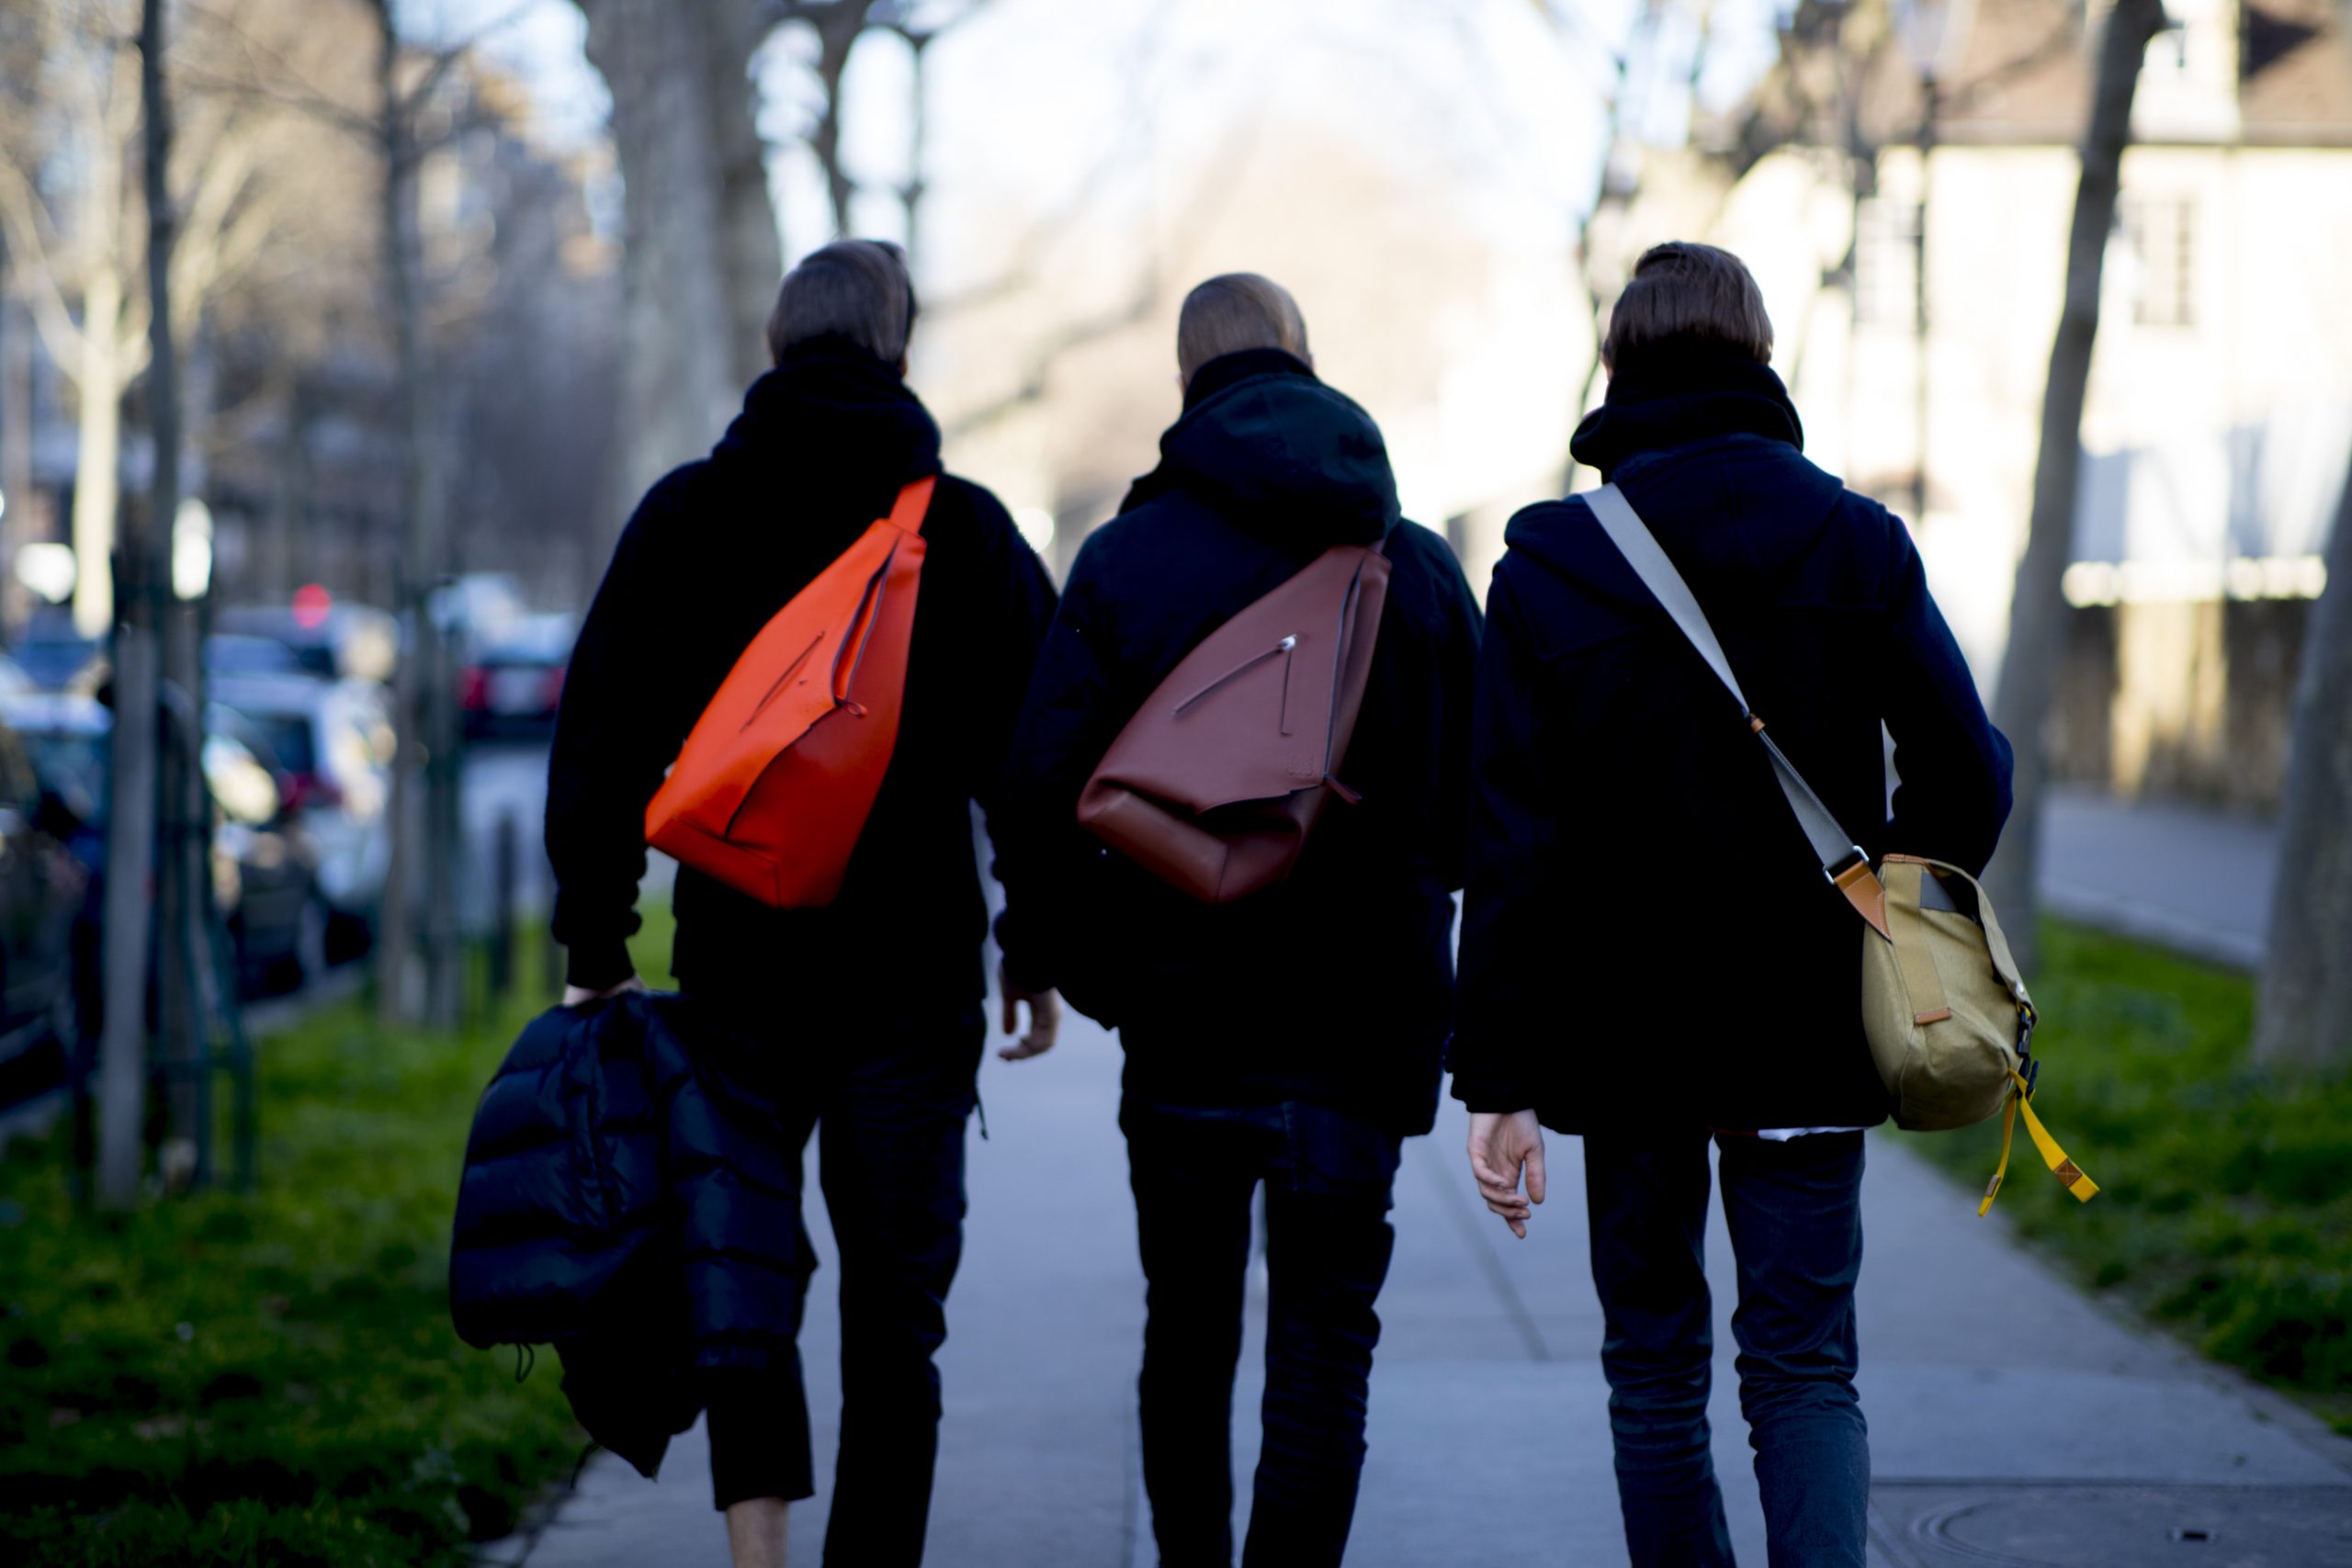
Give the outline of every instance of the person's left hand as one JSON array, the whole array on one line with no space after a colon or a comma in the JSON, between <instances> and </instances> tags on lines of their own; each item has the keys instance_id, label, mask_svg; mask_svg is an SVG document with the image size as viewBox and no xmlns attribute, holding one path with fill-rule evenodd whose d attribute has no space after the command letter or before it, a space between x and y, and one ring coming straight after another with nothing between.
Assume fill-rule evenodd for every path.
<instances>
[{"instance_id":1,"label":"person's left hand","mask_svg":"<svg viewBox=\"0 0 2352 1568\"><path fill-rule=\"evenodd\" d=\"M1049 1052L1057 1042L1061 1009L1057 992L1051 988L1034 993L1014 988L1001 965L999 976L1002 1002L1001 1029L1008 1037L1019 1031L1021 1005L1028 1005L1029 1027L1016 1043L999 1051L1000 1058L1009 1062L1024 1060Z\"/></svg>"},{"instance_id":2,"label":"person's left hand","mask_svg":"<svg viewBox=\"0 0 2352 1568\"><path fill-rule=\"evenodd\" d=\"M1530 1109L1510 1113L1473 1112L1467 1152L1480 1196L1491 1212L1503 1220L1516 1236L1524 1239L1532 1207L1544 1201L1546 1181L1543 1134L1535 1111ZM1525 1178L1525 1194L1520 1192L1522 1170Z\"/></svg>"}]
</instances>

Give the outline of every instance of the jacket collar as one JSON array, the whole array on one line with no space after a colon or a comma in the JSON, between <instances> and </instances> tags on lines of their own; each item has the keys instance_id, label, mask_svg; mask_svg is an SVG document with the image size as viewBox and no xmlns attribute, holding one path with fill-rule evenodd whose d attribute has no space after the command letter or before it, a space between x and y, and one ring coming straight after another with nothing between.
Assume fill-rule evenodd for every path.
<instances>
[{"instance_id":1,"label":"jacket collar","mask_svg":"<svg viewBox=\"0 0 2352 1568\"><path fill-rule=\"evenodd\" d=\"M1804 440L1800 418L1781 378L1768 367L1704 339L1675 338L1645 346L1639 360L1612 375L1604 406L1587 416L1575 434L1570 449L1577 460L1611 478L1619 466L1633 458L1727 435L1757 435L1786 443L1802 452Z\"/></svg>"}]
</instances>

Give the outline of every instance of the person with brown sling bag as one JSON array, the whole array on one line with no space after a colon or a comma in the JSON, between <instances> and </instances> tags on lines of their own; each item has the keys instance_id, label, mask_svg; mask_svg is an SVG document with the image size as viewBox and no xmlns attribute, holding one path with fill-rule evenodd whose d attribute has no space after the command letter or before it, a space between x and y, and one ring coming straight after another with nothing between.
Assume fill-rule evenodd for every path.
<instances>
[{"instance_id":1,"label":"person with brown sling bag","mask_svg":"<svg viewBox=\"0 0 2352 1568\"><path fill-rule=\"evenodd\" d=\"M1264 277L1236 274L1205 282L1185 300L1178 335L1184 412L1161 439L1161 462L1078 554L1014 741L1000 857L1011 898L1015 981L1061 987L1075 1007L1118 1029L1127 1062L1122 1109L1148 1307L1139 1389L1143 1468L1162 1564L1231 1568L1234 1549L1230 1427L1254 1195L1262 1183L1271 1281L1263 1436L1243 1562L1325 1568L1340 1562L1354 1509L1379 1294L1394 1239L1386 1216L1402 1138L1430 1127L1451 1008L1452 890L1459 885L1470 686L1481 619L1457 563L1442 539L1400 517L1384 442L1368 414L1315 377L1296 302Z\"/></svg>"}]
</instances>

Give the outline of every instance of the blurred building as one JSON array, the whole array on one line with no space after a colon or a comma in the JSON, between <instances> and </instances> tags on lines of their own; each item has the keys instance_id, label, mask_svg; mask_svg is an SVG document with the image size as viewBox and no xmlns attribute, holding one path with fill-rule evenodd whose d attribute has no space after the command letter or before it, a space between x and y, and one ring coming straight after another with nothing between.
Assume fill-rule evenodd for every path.
<instances>
[{"instance_id":1,"label":"blurred building","mask_svg":"<svg viewBox=\"0 0 2352 1568\"><path fill-rule=\"evenodd\" d=\"M2352 49L2324 0L2169 0L2176 26L2150 46L2138 95L2084 424L2086 460L2067 592L2075 615L2054 752L2061 774L2114 786L2268 807L2279 789L2297 652L2308 606L2325 581L2318 560L2352 460L2352 295L2343 286L2352 245ZM1912 518L1939 592L1984 681L1995 679L2030 502L2040 418L2078 172L2075 146L2086 118L2098 20L2062 0L1961 0L1938 66L1931 151L1921 159L1922 75L1898 49L1882 51L1860 96L1859 161L1838 136L1805 136L1757 162L1727 194L1714 233L1752 261L1766 288L1815 457Z\"/></svg>"}]
</instances>

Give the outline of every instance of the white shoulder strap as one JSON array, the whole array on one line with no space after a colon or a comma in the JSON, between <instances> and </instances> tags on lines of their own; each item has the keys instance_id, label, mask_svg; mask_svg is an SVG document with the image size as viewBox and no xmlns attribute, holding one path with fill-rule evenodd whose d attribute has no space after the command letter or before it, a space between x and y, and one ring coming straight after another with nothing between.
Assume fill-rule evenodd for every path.
<instances>
[{"instance_id":1,"label":"white shoulder strap","mask_svg":"<svg viewBox=\"0 0 2352 1568\"><path fill-rule=\"evenodd\" d=\"M1609 538L1677 626L1729 692L1769 757L1779 785L1828 879L1838 886L1867 921L1884 933L1883 894L1867 857L1770 736L1761 718L1750 708L1721 645L1689 585L1616 485L1611 484L1581 496Z\"/></svg>"}]
</instances>

